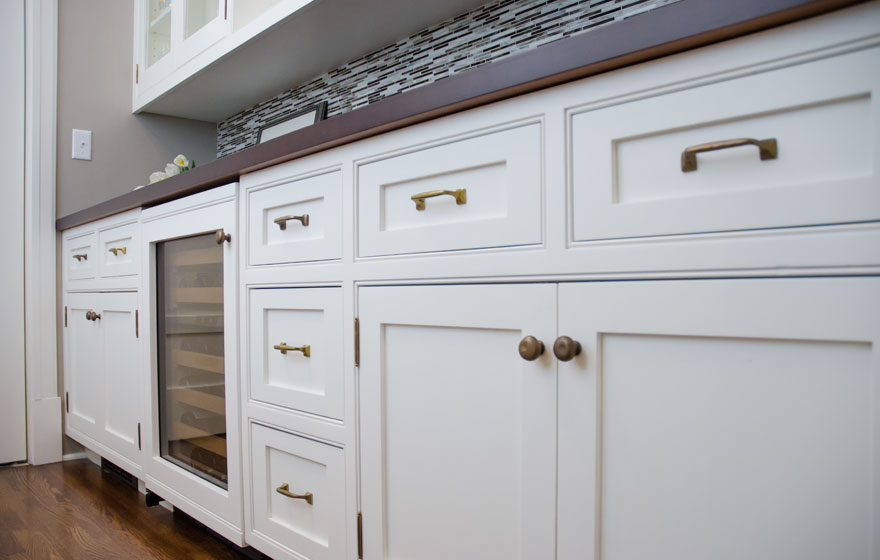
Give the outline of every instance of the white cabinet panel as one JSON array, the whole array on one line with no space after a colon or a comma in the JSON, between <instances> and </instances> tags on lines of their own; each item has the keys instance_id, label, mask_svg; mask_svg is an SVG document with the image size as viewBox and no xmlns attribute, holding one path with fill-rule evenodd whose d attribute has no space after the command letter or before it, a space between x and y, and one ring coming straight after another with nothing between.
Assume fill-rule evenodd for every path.
<instances>
[{"instance_id":1,"label":"white cabinet panel","mask_svg":"<svg viewBox=\"0 0 880 560\"><path fill-rule=\"evenodd\" d=\"M133 292L101 294L101 326L103 333L103 352L105 379L104 407L105 411L102 440L107 446L140 465L141 461L140 425L142 414L140 363L140 345L138 339L137 312L138 294Z\"/></svg>"},{"instance_id":2,"label":"white cabinet panel","mask_svg":"<svg viewBox=\"0 0 880 560\"><path fill-rule=\"evenodd\" d=\"M103 415L104 373L102 365L102 346L101 325L89 318L99 305L94 294L70 294L67 299L65 341L65 374L67 425L87 436L94 438L99 438L100 423Z\"/></svg>"},{"instance_id":3,"label":"white cabinet panel","mask_svg":"<svg viewBox=\"0 0 880 560\"><path fill-rule=\"evenodd\" d=\"M123 276L138 274L140 262L138 247L137 231L140 224L136 223L100 230L98 234L98 244L100 260L100 275L104 277Z\"/></svg>"},{"instance_id":4,"label":"white cabinet panel","mask_svg":"<svg viewBox=\"0 0 880 560\"><path fill-rule=\"evenodd\" d=\"M64 331L65 389L68 399L66 420L70 435L128 471L138 473L142 466L140 428L142 413L140 365L140 347L136 322L138 297L136 292L112 293L71 293L67 294L66 325Z\"/></svg>"},{"instance_id":5,"label":"white cabinet panel","mask_svg":"<svg viewBox=\"0 0 880 560\"><path fill-rule=\"evenodd\" d=\"M878 512L878 498L873 489L879 477L877 431L880 426L880 352L880 282L876 279L726 280L573 284L560 285L560 332L582 342L585 351L573 361L560 364L559 461L559 559L584 558L584 551L594 551L604 560L632 558L798 559L846 558L868 560L877 556L873 522Z\"/></svg>"},{"instance_id":6,"label":"white cabinet panel","mask_svg":"<svg viewBox=\"0 0 880 560\"><path fill-rule=\"evenodd\" d=\"M66 239L64 243L64 252L65 266L67 273L67 280L82 280L95 278L97 270L97 260L95 254L95 233L89 233L89 234Z\"/></svg>"},{"instance_id":7,"label":"white cabinet panel","mask_svg":"<svg viewBox=\"0 0 880 560\"><path fill-rule=\"evenodd\" d=\"M575 241L855 222L880 219L880 192L877 188L880 148L878 144L880 77L871 70L880 65L880 49L872 49L607 107L573 114L570 153ZM690 171L684 171L683 153L687 148L740 138L775 141L776 158L766 159L754 144L696 153Z\"/></svg>"},{"instance_id":8,"label":"white cabinet panel","mask_svg":"<svg viewBox=\"0 0 880 560\"><path fill-rule=\"evenodd\" d=\"M344 394L342 336L342 290L338 288L288 288L284 289L259 289L250 291L250 395L252 399L306 412L339 419L343 418Z\"/></svg>"},{"instance_id":9,"label":"white cabinet panel","mask_svg":"<svg viewBox=\"0 0 880 560\"><path fill-rule=\"evenodd\" d=\"M555 416L556 382L555 365L548 352L535 361L525 361L517 351L521 339L529 335L549 343L555 332L556 286L538 285L391 287L368 287L360 290L362 507L364 515L364 558L440 560L451 558L485 558L528 559L553 557L555 534Z\"/></svg>"},{"instance_id":10,"label":"white cabinet panel","mask_svg":"<svg viewBox=\"0 0 880 560\"><path fill-rule=\"evenodd\" d=\"M329 560L346 558L345 465L343 449L256 424L250 423L253 501L253 529L247 538L256 539L276 558Z\"/></svg>"},{"instance_id":11,"label":"white cabinet panel","mask_svg":"<svg viewBox=\"0 0 880 560\"><path fill-rule=\"evenodd\" d=\"M277 185L259 190L252 190L247 192L248 218L248 236L249 264L253 265L338 259L342 254L342 205L341 201L342 183L342 171L337 170L316 175L294 178Z\"/></svg>"},{"instance_id":12,"label":"white cabinet panel","mask_svg":"<svg viewBox=\"0 0 880 560\"><path fill-rule=\"evenodd\" d=\"M542 242L543 159L542 154L542 124L532 123L513 128L450 142L359 165L357 171L359 256L371 256L535 244ZM428 195L421 203L415 200L419 195Z\"/></svg>"}]
</instances>

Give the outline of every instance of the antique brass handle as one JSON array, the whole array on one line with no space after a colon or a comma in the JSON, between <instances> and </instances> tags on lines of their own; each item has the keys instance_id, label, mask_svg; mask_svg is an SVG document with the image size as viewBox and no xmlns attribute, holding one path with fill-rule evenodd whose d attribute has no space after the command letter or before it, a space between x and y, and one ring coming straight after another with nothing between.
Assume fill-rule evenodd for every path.
<instances>
[{"instance_id":1,"label":"antique brass handle","mask_svg":"<svg viewBox=\"0 0 880 560\"><path fill-rule=\"evenodd\" d=\"M456 190L436 190L418 194L411 196L411 200L415 201L417 211L425 210L425 199L445 195L449 195L454 197L458 205L466 204L466 189L458 189Z\"/></svg>"},{"instance_id":2,"label":"antique brass handle","mask_svg":"<svg viewBox=\"0 0 880 560\"><path fill-rule=\"evenodd\" d=\"M113 253L114 256L118 256L118 253L126 254L128 252L127 251L126 247L122 247L120 248L111 248L110 247L109 252Z\"/></svg>"},{"instance_id":3,"label":"antique brass handle","mask_svg":"<svg viewBox=\"0 0 880 560\"><path fill-rule=\"evenodd\" d=\"M286 355L288 351L297 351L302 352L305 357L310 357L310 345L304 345L300 347L296 347L288 346L285 341L273 346L274 349L279 350L282 354Z\"/></svg>"},{"instance_id":4,"label":"antique brass handle","mask_svg":"<svg viewBox=\"0 0 880 560\"><path fill-rule=\"evenodd\" d=\"M753 145L759 147L760 160L776 159L778 154L777 143L775 138L760 140L748 138L735 139L708 143L689 147L684 150L681 155L681 166L682 172L697 171L697 161L696 154L703 152L712 151L747 145Z\"/></svg>"},{"instance_id":5,"label":"antique brass handle","mask_svg":"<svg viewBox=\"0 0 880 560\"><path fill-rule=\"evenodd\" d=\"M73 257L75 259L79 262L83 260L87 260L88 258L88 254L74 254Z\"/></svg>"},{"instance_id":6,"label":"antique brass handle","mask_svg":"<svg viewBox=\"0 0 880 560\"><path fill-rule=\"evenodd\" d=\"M86 312L86 319L91 321L95 321L99 319L101 319L101 315L91 310Z\"/></svg>"},{"instance_id":7,"label":"antique brass handle","mask_svg":"<svg viewBox=\"0 0 880 560\"><path fill-rule=\"evenodd\" d=\"M297 220L301 222L302 226L306 227L309 226L309 214L304 214L300 216L289 215L277 218L273 220L279 227L281 231L286 230L287 226L287 221L293 220Z\"/></svg>"},{"instance_id":8,"label":"antique brass handle","mask_svg":"<svg viewBox=\"0 0 880 560\"><path fill-rule=\"evenodd\" d=\"M534 361L544 353L545 350L544 343L532 336L525 336L519 344L519 352L522 358L528 361Z\"/></svg>"},{"instance_id":9,"label":"antique brass handle","mask_svg":"<svg viewBox=\"0 0 880 560\"><path fill-rule=\"evenodd\" d=\"M582 349L580 343L567 336L560 336L555 342L553 346L553 352L558 359L562 361L570 361L576 356L580 354Z\"/></svg>"},{"instance_id":10,"label":"antique brass handle","mask_svg":"<svg viewBox=\"0 0 880 560\"><path fill-rule=\"evenodd\" d=\"M289 498L297 499L301 499L305 500L308 504L313 505L313 495L311 492L307 492L301 495L294 494L289 491L289 487L288 483L284 483L280 486L275 491Z\"/></svg>"},{"instance_id":11,"label":"antique brass handle","mask_svg":"<svg viewBox=\"0 0 880 560\"><path fill-rule=\"evenodd\" d=\"M218 245L222 245L225 242L231 242L231 235L226 233L223 229L218 229L215 234L215 240Z\"/></svg>"}]
</instances>

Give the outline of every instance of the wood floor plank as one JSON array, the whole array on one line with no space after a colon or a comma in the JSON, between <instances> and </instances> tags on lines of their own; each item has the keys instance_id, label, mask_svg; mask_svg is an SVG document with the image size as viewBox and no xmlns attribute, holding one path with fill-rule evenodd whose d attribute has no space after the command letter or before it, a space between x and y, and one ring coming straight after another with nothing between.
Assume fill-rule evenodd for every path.
<instances>
[{"instance_id":1,"label":"wood floor plank","mask_svg":"<svg viewBox=\"0 0 880 560\"><path fill-rule=\"evenodd\" d=\"M0 557L19 560L36 559L122 559L129 560L152 559L247 559L248 555L212 534L188 517L174 514L161 507L147 508L140 493L112 476L102 474L101 469L86 459L36 467L29 466L0 468Z\"/></svg>"}]
</instances>

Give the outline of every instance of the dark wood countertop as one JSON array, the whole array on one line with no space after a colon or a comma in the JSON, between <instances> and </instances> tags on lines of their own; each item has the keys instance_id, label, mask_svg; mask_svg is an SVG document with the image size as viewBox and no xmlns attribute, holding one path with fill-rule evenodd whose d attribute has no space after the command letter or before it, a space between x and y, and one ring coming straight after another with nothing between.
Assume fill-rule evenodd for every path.
<instances>
[{"instance_id":1,"label":"dark wood countertop","mask_svg":"<svg viewBox=\"0 0 880 560\"><path fill-rule=\"evenodd\" d=\"M181 174L57 219L56 230L62 230L137 207L148 207L235 181L243 174L378 134L529 92L788 23L859 3L864 0L682 0L663 7L439 80L419 88L387 97L373 104L336 116L262 144L247 148Z\"/></svg>"}]
</instances>

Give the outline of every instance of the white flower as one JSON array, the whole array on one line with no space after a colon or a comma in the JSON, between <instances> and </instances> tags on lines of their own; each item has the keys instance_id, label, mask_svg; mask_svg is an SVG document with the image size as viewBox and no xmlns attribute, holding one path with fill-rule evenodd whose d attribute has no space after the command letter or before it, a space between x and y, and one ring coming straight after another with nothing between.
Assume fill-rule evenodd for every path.
<instances>
[{"instance_id":1,"label":"white flower","mask_svg":"<svg viewBox=\"0 0 880 560\"><path fill-rule=\"evenodd\" d=\"M169 176L164 172L155 172L150 175L149 180L150 180L150 184L160 181L167 178Z\"/></svg>"},{"instance_id":2,"label":"white flower","mask_svg":"<svg viewBox=\"0 0 880 560\"><path fill-rule=\"evenodd\" d=\"M190 164L189 160L182 154L178 154L173 160L173 163L180 167L180 168L184 170L189 168Z\"/></svg>"},{"instance_id":3,"label":"white flower","mask_svg":"<svg viewBox=\"0 0 880 560\"><path fill-rule=\"evenodd\" d=\"M167 177L171 177L177 175L181 172L181 168L174 163L166 164L165 173Z\"/></svg>"}]
</instances>

